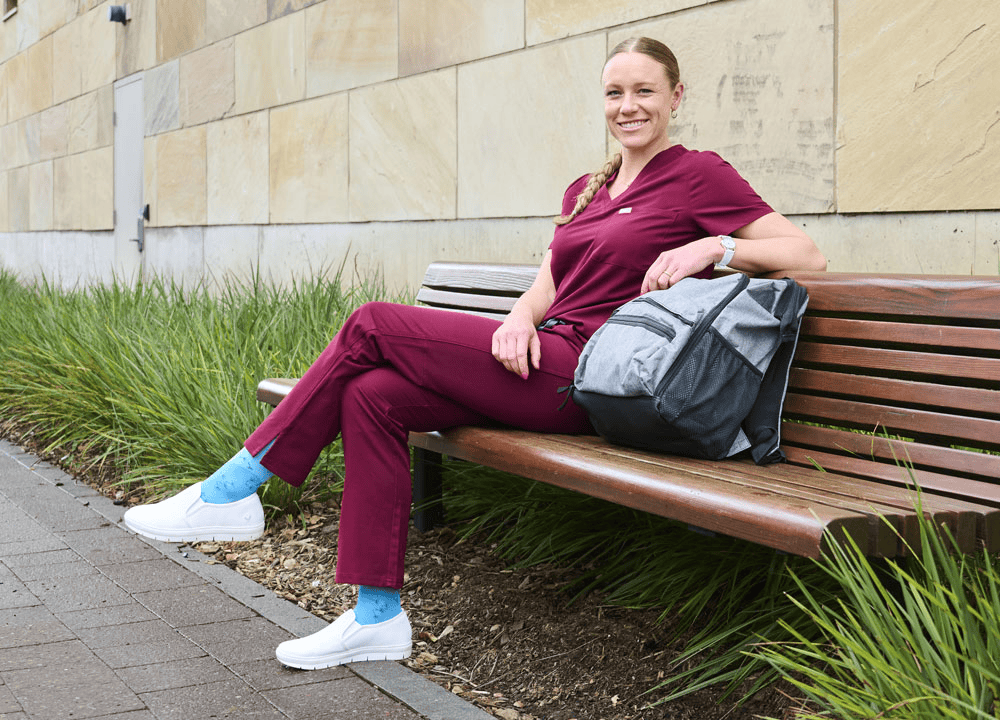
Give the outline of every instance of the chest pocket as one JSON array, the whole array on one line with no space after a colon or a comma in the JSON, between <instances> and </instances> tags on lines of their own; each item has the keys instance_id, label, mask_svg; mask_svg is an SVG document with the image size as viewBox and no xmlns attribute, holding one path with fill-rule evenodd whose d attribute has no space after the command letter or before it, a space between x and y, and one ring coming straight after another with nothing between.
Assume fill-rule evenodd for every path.
<instances>
[{"instance_id":1,"label":"chest pocket","mask_svg":"<svg viewBox=\"0 0 1000 720\"><path fill-rule=\"evenodd\" d=\"M629 212L609 211L599 226L594 226L595 234L592 240L592 257L597 261L644 272L661 252L679 243L675 224L680 211L655 208L633 208Z\"/></svg>"}]
</instances>

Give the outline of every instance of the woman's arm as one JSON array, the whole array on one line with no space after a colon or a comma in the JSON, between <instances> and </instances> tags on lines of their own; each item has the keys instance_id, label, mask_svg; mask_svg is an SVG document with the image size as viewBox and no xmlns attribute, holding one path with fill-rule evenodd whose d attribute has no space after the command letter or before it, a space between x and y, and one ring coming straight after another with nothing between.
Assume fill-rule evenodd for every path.
<instances>
[{"instance_id":1,"label":"woman's arm","mask_svg":"<svg viewBox=\"0 0 1000 720\"><path fill-rule=\"evenodd\" d=\"M555 296L555 286L551 271L551 250L544 257L536 277L531 286L516 302L501 326L494 334L492 340L492 354L507 369L527 380L529 372L529 357L531 365L537 370L540 366L540 344L536 329L551 305Z\"/></svg>"},{"instance_id":2,"label":"woman's arm","mask_svg":"<svg viewBox=\"0 0 1000 720\"><path fill-rule=\"evenodd\" d=\"M826 270L826 260L809 236L780 213L772 212L735 231L733 235L737 247L729 266L751 274L789 270ZM692 275L721 260L724 252L718 237L714 236L700 239L661 254L645 274L640 293L666 288L683 278Z\"/></svg>"}]
</instances>

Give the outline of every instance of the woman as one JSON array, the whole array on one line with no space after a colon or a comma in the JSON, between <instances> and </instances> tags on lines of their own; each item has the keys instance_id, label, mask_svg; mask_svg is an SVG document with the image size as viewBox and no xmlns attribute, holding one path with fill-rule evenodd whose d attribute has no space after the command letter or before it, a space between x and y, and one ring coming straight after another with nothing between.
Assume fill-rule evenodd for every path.
<instances>
[{"instance_id":1,"label":"woman","mask_svg":"<svg viewBox=\"0 0 1000 720\"><path fill-rule=\"evenodd\" d=\"M793 269L825 270L826 261L808 236L765 203L735 171L714 153L690 151L669 141L668 129L683 96L676 59L666 45L643 37L624 41L612 51L602 74L607 124L622 151L599 172L576 180L567 190L555 235L534 282L503 321L419 307L370 302L355 312L298 384L245 443L244 449L209 478L160 503L129 509L125 524L140 534L166 541L253 539L263 532L263 514L255 490L274 473L295 486L304 480L322 448L342 435L345 464L345 485L341 514L336 581L359 585L358 605L319 633L280 644L275 654L286 665L309 670L363 660L405 658L411 651L411 627L399 602L411 498L407 433L494 420L537 431L583 434L592 431L584 411L569 402L563 410L558 388L570 384L583 344L617 307L641 293L666 288L687 276L708 277L716 263L751 272Z\"/></svg>"}]
</instances>

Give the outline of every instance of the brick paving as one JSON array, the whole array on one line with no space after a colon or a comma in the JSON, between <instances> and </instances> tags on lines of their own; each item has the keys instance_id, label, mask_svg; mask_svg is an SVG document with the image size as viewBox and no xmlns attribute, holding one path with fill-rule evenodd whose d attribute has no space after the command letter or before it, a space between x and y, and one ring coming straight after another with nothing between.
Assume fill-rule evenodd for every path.
<instances>
[{"instance_id":1,"label":"brick paving","mask_svg":"<svg viewBox=\"0 0 1000 720\"><path fill-rule=\"evenodd\" d=\"M489 720L490 716L395 662L374 662L308 672L285 669L274 658L274 648L280 641L317 631L326 623L221 565L209 563L193 549L142 539L120 525L123 509L59 470L5 441L0 441L0 720L194 720L221 718L247 719Z\"/></svg>"}]
</instances>

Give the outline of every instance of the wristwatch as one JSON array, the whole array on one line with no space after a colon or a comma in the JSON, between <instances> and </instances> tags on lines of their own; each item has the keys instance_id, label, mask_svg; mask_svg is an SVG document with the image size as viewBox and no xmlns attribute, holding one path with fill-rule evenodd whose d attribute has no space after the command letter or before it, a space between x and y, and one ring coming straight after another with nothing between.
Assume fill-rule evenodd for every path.
<instances>
[{"instance_id":1,"label":"wristwatch","mask_svg":"<svg viewBox=\"0 0 1000 720\"><path fill-rule=\"evenodd\" d=\"M718 263L719 267L728 268L729 265L734 255L736 247L733 237L720 235L719 237L720 243L724 249L724 253L720 262Z\"/></svg>"}]
</instances>

